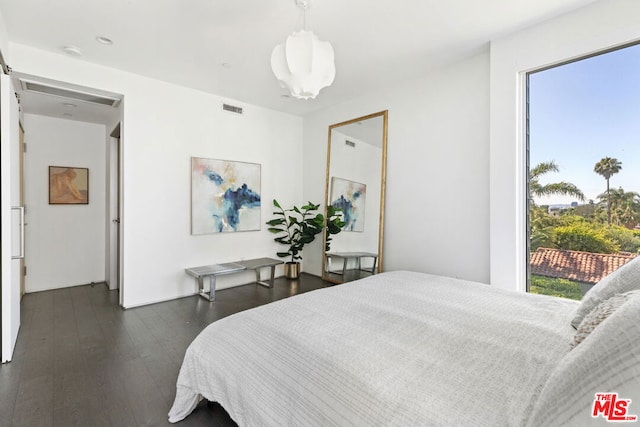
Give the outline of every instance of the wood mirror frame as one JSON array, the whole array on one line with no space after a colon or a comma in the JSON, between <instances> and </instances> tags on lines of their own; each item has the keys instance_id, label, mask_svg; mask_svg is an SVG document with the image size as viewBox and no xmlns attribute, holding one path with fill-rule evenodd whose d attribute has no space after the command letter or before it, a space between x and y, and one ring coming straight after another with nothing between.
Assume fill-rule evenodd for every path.
<instances>
[{"instance_id":1,"label":"wood mirror frame","mask_svg":"<svg viewBox=\"0 0 640 427\"><path fill-rule=\"evenodd\" d=\"M334 283L342 283L382 272L382 264L386 176L387 132L388 127L388 110L375 113L328 126L328 135L327 159L325 189L325 226L323 235L322 260L322 279ZM326 224L328 218L327 206L345 207L341 214L346 223L339 233L328 235ZM328 242L331 250L326 250Z\"/></svg>"}]
</instances>

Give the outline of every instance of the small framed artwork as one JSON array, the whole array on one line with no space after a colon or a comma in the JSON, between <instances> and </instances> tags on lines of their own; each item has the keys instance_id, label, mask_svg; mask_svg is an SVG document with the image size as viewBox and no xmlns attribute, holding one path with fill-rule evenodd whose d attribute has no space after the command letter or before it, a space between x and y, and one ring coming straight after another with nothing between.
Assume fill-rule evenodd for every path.
<instances>
[{"instance_id":1,"label":"small framed artwork","mask_svg":"<svg viewBox=\"0 0 640 427\"><path fill-rule=\"evenodd\" d=\"M191 234L195 235L260 230L261 226L261 164L192 157L191 172Z\"/></svg>"},{"instance_id":2,"label":"small framed artwork","mask_svg":"<svg viewBox=\"0 0 640 427\"><path fill-rule=\"evenodd\" d=\"M336 177L332 177L331 192L331 205L342 210L343 220L345 224L341 230L348 231L360 232L364 231L365 206L366 194L366 184L364 184Z\"/></svg>"},{"instance_id":3,"label":"small framed artwork","mask_svg":"<svg viewBox=\"0 0 640 427\"><path fill-rule=\"evenodd\" d=\"M62 204L66 205L73 204L89 204L89 168L82 168L62 166L49 166L49 204Z\"/></svg>"}]
</instances>

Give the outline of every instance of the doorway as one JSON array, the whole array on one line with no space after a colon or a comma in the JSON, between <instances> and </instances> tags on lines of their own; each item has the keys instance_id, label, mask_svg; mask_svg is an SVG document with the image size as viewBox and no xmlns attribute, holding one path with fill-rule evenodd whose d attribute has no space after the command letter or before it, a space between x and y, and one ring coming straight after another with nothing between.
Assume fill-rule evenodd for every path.
<instances>
[{"instance_id":1,"label":"doorway","mask_svg":"<svg viewBox=\"0 0 640 427\"><path fill-rule=\"evenodd\" d=\"M25 74L14 71L11 77L20 96L26 142L28 147L26 157L25 194L30 219L29 248L29 266L23 293L88 284L108 283L109 275L112 219L120 220L120 160L122 155L116 143L116 154L110 158L113 141L111 134L115 126L119 132L123 108L122 95ZM61 203L49 200L49 169L59 166L88 171L88 199L82 203ZM118 193L114 199L118 204L115 209L118 214L112 218L109 182L116 181L113 187ZM122 269L121 250L112 257L118 259L118 274ZM114 276L117 288L121 288L120 274ZM116 159L116 168L112 171L109 163ZM120 241L120 229L114 235ZM121 248L119 243L113 247Z\"/></svg>"}]
</instances>

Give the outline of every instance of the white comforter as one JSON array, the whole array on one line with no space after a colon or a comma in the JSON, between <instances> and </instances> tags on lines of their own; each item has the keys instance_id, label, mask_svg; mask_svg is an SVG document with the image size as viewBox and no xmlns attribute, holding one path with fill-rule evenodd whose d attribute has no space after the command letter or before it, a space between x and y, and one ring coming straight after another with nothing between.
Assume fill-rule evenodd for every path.
<instances>
[{"instance_id":1,"label":"white comforter","mask_svg":"<svg viewBox=\"0 0 640 427\"><path fill-rule=\"evenodd\" d=\"M574 332L569 323L578 303L564 299L510 292L471 282L413 272L393 272L378 275L359 281L310 292L227 317L208 326L193 342L187 350L177 383L177 394L168 420L175 423L187 416L202 398L219 402L239 425L260 426L399 425L523 425L546 379L559 359L568 352Z\"/></svg>"}]
</instances>

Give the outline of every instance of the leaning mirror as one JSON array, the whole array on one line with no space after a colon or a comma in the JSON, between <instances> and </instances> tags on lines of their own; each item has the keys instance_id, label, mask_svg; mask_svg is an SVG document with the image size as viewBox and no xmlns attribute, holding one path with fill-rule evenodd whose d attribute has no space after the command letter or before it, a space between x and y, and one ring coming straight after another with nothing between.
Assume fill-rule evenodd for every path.
<instances>
[{"instance_id":1,"label":"leaning mirror","mask_svg":"<svg viewBox=\"0 0 640 427\"><path fill-rule=\"evenodd\" d=\"M329 126L325 196L325 220L324 243L322 275L323 279L335 283L340 283L365 277L382 271L382 258L386 165L387 129L387 110Z\"/></svg>"}]
</instances>

